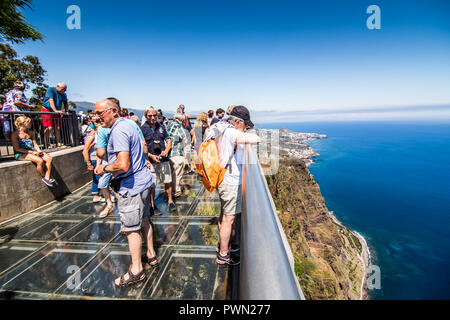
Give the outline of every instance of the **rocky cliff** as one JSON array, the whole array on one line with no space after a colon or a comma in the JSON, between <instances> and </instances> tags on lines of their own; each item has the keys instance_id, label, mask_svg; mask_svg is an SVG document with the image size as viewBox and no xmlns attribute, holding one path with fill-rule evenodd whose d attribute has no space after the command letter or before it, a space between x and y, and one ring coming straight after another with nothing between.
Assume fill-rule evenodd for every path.
<instances>
[{"instance_id":1,"label":"rocky cliff","mask_svg":"<svg viewBox=\"0 0 450 320\"><path fill-rule=\"evenodd\" d=\"M318 185L302 160L290 158L280 159L280 166L277 174L267 177L268 184L280 219L293 252L295 259L295 271L306 298L315 300L326 299L363 299L367 298L362 285L365 272L365 245L354 232L339 223L328 211Z\"/></svg>"}]
</instances>

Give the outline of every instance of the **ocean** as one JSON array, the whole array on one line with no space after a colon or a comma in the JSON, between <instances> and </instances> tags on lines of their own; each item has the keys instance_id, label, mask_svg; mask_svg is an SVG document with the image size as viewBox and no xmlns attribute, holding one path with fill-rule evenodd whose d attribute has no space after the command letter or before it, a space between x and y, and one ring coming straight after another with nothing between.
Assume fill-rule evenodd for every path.
<instances>
[{"instance_id":1,"label":"ocean","mask_svg":"<svg viewBox=\"0 0 450 320\"><path fill-rule=\"evenodd\" d=\"M446 123L342 122L340 123L279 123L263 124L258 127L270 129L285 128L298 132L311 132L329 135L327 139L311 141L310 144L319 155L315 163L309 167L320 187L328 208L340 221L366 238L372 255L372 263L380 268L381 276L381 288L368 291L370 299L450 299L450 124Z\"/></svg>"}]
</instances>

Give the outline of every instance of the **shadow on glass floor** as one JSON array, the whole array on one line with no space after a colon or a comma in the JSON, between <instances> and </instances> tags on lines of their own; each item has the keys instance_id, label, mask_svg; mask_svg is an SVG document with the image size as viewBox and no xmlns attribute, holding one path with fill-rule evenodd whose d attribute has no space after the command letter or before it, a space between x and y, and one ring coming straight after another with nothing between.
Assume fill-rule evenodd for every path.
<instances>
[{"instance_id":1,"label":"shadow on glass floor","mask_svg":"<svg viewBox=\"0 0 450 320\"><path fill-rule=\"evenodd\" d=\"M97 217L105 203L92 203L89 186L61 199L32 212L0 225L0 298L5 299L230 299L229 274L227 267L219 267L215 262L215 248L218 241L217 220L220 210L217 194L203 191L196 176L187 176L183 180L186 186L182 196L176 200L177 212L169 212L162 187L158 187L156 203L164 215L153 218L154 245L160 260L160 266L155 268L145 264L147 279L141 283L127 288L117 288L114 284L114 280L126 272L131 262L126 237L119 234L120 222L116 208L114 213L102 220Z\"/></svg>"}]
</instances>

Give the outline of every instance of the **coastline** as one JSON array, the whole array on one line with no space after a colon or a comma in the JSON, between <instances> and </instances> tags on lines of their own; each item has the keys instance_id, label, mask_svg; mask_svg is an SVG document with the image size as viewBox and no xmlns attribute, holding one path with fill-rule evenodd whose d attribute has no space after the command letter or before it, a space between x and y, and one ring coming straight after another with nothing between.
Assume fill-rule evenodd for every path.
<instances>
[{"instance_id":1,"label":"coastline","mask_svg":"<svg viewBox=\"0 0 450 320\"><path fill-rule=\"evenodd\" d=\"M326 135L314 133L301 133L292 131L287 129L281 128L279 131L280 142L279 151L283 152L288 158L294 158L303 160L308 169L316 160L319 155L309 143L311 141L319 139L325 139L329 137ZM365 300L369 299L369 296L366 283L367 277L367 271L371 263L371 253L366 239L358 232L346 226L337 218L333 212L327 209L328 214L336 224L347 230L359 240L362 250L357 254L362 266L362 273L360 291L360 300ZM313 180L314 180L314 176L310 173ZM274 129L272 129L265 130L270 131Z\"/></svg>"},{"instance_id":2,"label":"coastline","mask_svg":"<svg viewBox=\"0 0 450 320\"><path fill-rule=\"evenodd\" d=\"M363 274L360 292L360 300L367 300L369 297L367 288L366 284L367 276L367 270L371 263L371 256L369 247L365 238L358 232L344 225L336 216L333 211L328 210L328 213L334 222L342 227L347 229L347 230L358 238L362 247L362 251L358 255L362 263L363 269ZM312 152L315 156L319 155L308 142L315 138L306 140L306 144L310 147ZM305 162L307 167L314 163L314 157L308 159Z\"/></svg>"},{"instance_id":3,"label":"coastline","mask_svg":"<svg viewBox=\"0 0 450 320\"><path fill-rule=\"evenodd\" d=\"M343 224L335 215L333 211L328 211L329 215L335 223L348 230L358 238L360 242L362 247L362 252L358 255L362 263L363 268L363 276L362 278L360 300L366 300L369 296L367 290L366 282L367 276L367 270L370 265L371 261L371 256L369 247L365 238L359 233L355 230L353 230Z\"/></svg>"}]
</instances>

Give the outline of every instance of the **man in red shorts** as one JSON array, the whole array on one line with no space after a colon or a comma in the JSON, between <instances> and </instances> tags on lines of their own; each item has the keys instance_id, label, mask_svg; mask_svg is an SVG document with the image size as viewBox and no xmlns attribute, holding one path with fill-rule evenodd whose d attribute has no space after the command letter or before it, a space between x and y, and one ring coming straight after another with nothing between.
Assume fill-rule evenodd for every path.
<instances>
[{"instance_id":1,"label":"man in red shorts","mask_svg":"<svg viewBox=\"0 0 450 320\"><path fill-rule=\"evenodd\" d=\"M69 111L68 110L68 102L66 94L67 86L64 82L60 82L56 87L49 87L47 90L41 112L54 112L59 113L58 115L54 114L42 114L42 123L45 128L44 130L45 144L48 147L49 139L50 129L53 128L55 133L56 141L56 146L59 147L60 145L60 138L61 116L63 112L62 107L64 103L65 112Z\"/></svg>"}]
</instances>

